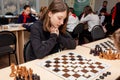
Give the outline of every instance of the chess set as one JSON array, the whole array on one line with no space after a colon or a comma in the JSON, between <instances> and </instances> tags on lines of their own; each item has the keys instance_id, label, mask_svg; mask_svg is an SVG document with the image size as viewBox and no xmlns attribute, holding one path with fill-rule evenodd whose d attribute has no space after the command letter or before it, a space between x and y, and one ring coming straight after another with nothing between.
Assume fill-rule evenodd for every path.
<instances>
[{"instance_id":1,"label":"chess set","mask_svg":"<svg viewBox=\"0 0 120 80\"><path fill-rule=\"evenodd\" d=\"M110 49L112 50L112 52L116 53L117 50L116 49L114 46L114 44L111 40L107 40L107 41L102 42L94 46L96 47L93 48L97 49L95 48L98 47L102 49L102 51L106 51Z\"/></svg>"},{"instance_id":2,"label":"chess set","mask_svg":"<svg viewBox=\"0 0 120 80\"><path fill-rule=\"evenodd\" d=\"M112 42L108 40L108 41L101 43L97 45L96 44L94 49L91 49L90 54L93 54L95 56L99 56L99 58L101 58L111 60L120 59L120 54L117 54L117 52L116 48L115 48L113 43Z\"/></svg>"},{"instance_id":3,"label":"chess set","mask_svg":"<svg viewBox=\"0 0 120 80\"><path fill-rule=\"evenodd\" d=\"M34 74L32 69L30 68L28 69L24 66L19 66L17 65L16 67L16 65L12 63L10 66L11 70L11 72L9 76L15 78L12 80L40 80L40 76L39 76L36 74Z\"/></svg>"},{"instance_id":4,"label":"chess set","mask_svg":"<svg viewBox=\"0 0 120 80\"><path fill-rule=\"evenodd\" d=\"M110 66L102 62L96 61L92 59L88 59L84 57L79 54L71 52L72 53L63 54L57 57L53 58L47 59L39 63L39 67L40 66L45 69L49 71L57 76L58 76L64 79L65 80L91 80L98 76L100 74L104 72L104 70L105 70L110 67ZM109 72L108 72L109 73L108 75L112 74Z\"/></svg>"}]
</instances>

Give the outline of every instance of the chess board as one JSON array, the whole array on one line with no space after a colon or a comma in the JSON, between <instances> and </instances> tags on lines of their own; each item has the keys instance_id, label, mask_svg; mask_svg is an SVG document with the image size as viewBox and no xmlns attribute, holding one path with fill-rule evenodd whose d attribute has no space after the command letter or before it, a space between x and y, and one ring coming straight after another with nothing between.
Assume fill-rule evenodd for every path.
<instances>
[{"instance_id":1,"label":"chess board","mask_svg":"<svg viewBox=\"0 0 120 80\"><path fill-rule=\"evenodd\" d=\"M105 70L110 67L109 65L102 62L96 61L92 59L88 59L76 53L70 52L72 53L63 54L57 57L53 58L47 59L39 63L39 67L40 66L45 69L62 78L65 80L91 80L93 79Z\"/></svg>"},{"instance_id":2,"label":"chess board","mask_svg":"<svg viewBox=\"0 0 120 80\"><path fill-rule=\"evenodd\" d=\"M92 49L95 49L96 46L98 46L103 50L101 51L106 51L110 49L111 49L113 53L116 53L117 51L115 47L114 48L114 44L112 40L107 38L107 39L100 40L95 42L93 42L89 44L83 45L86 47L88 47Z\"/></svg>"},{"instance_id":3,"label":"chess board","mask_svg":"<svg viewBox=\"0 0 120 80\"><path fill-rule=\"evenodd\" d=\"M102 43L99 43L99 45L102 49L104 51L111 49L112 51L116 51L116 47L115 49L113 42L108 40Z\"/></svg>"}]
</instances>

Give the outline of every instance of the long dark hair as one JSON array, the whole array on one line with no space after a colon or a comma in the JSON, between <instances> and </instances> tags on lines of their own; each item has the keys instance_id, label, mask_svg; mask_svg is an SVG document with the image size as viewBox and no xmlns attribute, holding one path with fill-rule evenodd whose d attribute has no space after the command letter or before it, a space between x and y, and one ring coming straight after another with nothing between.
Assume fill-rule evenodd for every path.
<instances>
[{"instance_id":1,"label":"long dark hair","mask_svg":"<svg viewBox=\"0 0 120 80\"><path fill-rule=\"evenodd\" d=\"M85 16L86 16L91 13L94 13L91 7L89 6L85 6L84 8L84 12Z\"/></svg>"},{"instance_id":2,"label":"long dark hair","mask_svg":"<svg viewBox=\"0 0 120 80\"><path fill-rule=\"evenodd\" d=\"M67 11L67 16L65 20L64 19L64 24L59 27L59 29L61 33L65 33L66 32L66 28L68 19L68 6L62 1L64 0L53 0L51 4L49 6L47 11L43 16L41 20L43 21L43 28L45 31L49 31L49 30L51 26L50 20L48 14L50 11L54 14L54 13Z\"/></svg>"}]
</instances>

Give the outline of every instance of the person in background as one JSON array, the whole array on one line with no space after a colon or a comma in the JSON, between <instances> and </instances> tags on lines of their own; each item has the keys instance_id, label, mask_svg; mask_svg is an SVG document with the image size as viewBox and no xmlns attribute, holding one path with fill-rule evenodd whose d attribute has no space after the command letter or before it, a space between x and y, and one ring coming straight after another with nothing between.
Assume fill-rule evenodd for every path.
<instances>
[{"instance_id":1,"label":"person in background","mask_svg":"<svg viewBox=\"0 0 120 80\"><path fill-rule=\"evenodd\" d=\"M29 5L25 5L24 8L24 10L23 10L21 15L20 15L18 19L18 23L30 23L36 21L36 19L33 15L32 17L31 11L31 7Z\"/></svg>"},{"instance_id":2,"label":"person in background","mask_svg":"<svg viewBox=\"0 0 120 80\"><path fill-rule=\"evenodd\" d=\"M98 16L100 13L101 9L105 9L107 13L107 9L108 1L103 1L103 3L101 7L100 7L98 11Z\"/></svg>"},{"instance_id":3,"label":"person in background","mask_svg":"<svg viewBox=\"0 0 120 80\"><path fill-rule=\"evenodd\" d=\"M104 8L103 7L100 11L99 17L100 19L100 24L102 27L105 33L107 32L106 25L107 23L105 21L108 16L110 16L106 13L106 9Z\"/></svg>"},{"instance_id":4,"label":"person in background","mask_svg":"<svg viewBox=\"0 0 120 80\"><path fill-rule=\"evenodd\" d=\"M31 56L31 60L40 58L40 59L45 57L46 56L54 53L57 52L62 49L74 49L76 48L76 44L74 39L70 36L68 35L70 34L66 33L66 29L68 18L68 6L62 1L64 0L53 0L51 4L49 6L47 11L43 16L43 18L38 21L37 21L32 25L31 30L30 40L32 51Z\"/></svg>"},{"instance_id":5,"label":"person in background","mask_svg":"<svg viewBox=\"0 0 120 80\"><path fill-rule=\"evenodd\" d=\"M39 19L42 19L43 15L47 12L47 7L45 6L43 6L40 8Z\"/></svg>"},{"instance_id":6,"label":"person in background","mask_svg":"<svg viewBox=\"0 0 120 80\"><path fill-rule=\"evenodd\" d=\"M75 16L77 15L72 12L74 11L73 8L69 8L69 14L67 26L67 30L71 35L74 39L74 35L72 33L75 27L79 24L79 20L77 16Z\"/></svg>"},{"instance_id":7,"label":"person in background","mask_svg":"<svg viewBox=\"0 0 120 80\"><path fill-rule=\"evenodd\" d=\"M114 29L115 32L119 27L120 29L120 0L118 0L118 4L117 2L113 9L112 16L112 22L111 23Z\"/></svg>"},{"instance_id":8,"label":"person in background","mask_svg":"<svg viewBox=\"0 0 120 80\"><path fill-rule=\"evenodd\" d=\"M100 20L98 15L97 14L93 14L95 13L93 12L91 7L89 6L85 6L84 9L83 14L80 20L81 26L79 27L84 27L85 23L86 24L88 25L88 29L84 29L81 34L81 36L79 36L79 44L83 44L85 42L83 38L86 37L91 43L92 39L91 32L94 26L96 25L100 25Z\"/></svg>"}]
</instances>

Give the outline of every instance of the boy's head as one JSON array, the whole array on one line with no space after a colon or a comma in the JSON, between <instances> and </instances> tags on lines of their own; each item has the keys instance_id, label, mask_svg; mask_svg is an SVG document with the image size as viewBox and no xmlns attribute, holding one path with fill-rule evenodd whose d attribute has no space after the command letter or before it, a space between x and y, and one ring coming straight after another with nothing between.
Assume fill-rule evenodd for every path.
<instances>
[{"instance_id":1,"label":"boy's head","mask_svg":"<svg viewBox=\"0 0 120 80\"><path fill-rule=\"evenodd\" d=\"M108 3L108 1L103 1L103 6L106 7Z\"/></svg>"},{"instance_id":2,"label":"boy's head","mask_svg":"<svg viewBox=\"0 0 120 80\"><path fill-rule=\"evenodd\" d=\"M29 5L25 5L24 8L24 12L27 16L28 15L31 13L31 7Z\"/></svg>"},{"instance_id":3,"label":"boy's head","mask_svg":"<svg viewBox=\"0 0 120 80\"><path fill-rule=\"evenodd\" d=\"M100 10L100 14L103 15L106 13L106 8L103 8Z\"/></svg>"}]
</instances>

